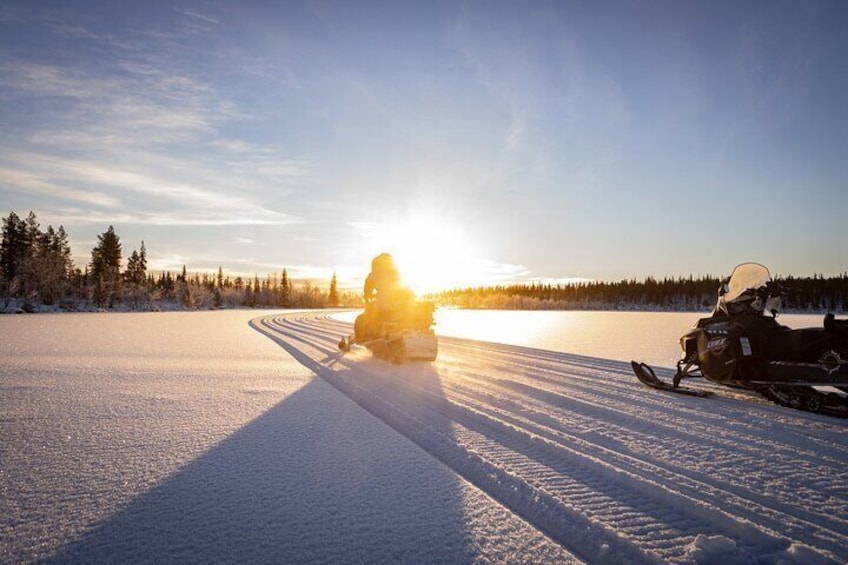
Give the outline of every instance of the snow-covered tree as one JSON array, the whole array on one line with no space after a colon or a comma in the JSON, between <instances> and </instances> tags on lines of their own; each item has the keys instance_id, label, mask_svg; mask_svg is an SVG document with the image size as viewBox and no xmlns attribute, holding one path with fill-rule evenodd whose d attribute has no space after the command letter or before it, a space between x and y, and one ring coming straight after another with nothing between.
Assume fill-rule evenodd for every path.
<instances>
[{"instance_id":1,"label":"snow-covered tree","mask_svg":"<svg viewBox=\"0 0 848 565\"><path fill-rule=\"evenodd\" d=\"M46 231L38 235L37 242L34 249L29 258L30 268L35 277L35 289L38 297L44 304L53 304L64 299L71 288L71 279L74 268L66 232L62 226L55 230L49 225Z\"/></svg>"},{"instance_id":2,"label":"snow-covered tree","mask_svg":"<svg viewBox=\"0 0 848 565\"><path fill-rule=\"evenodd\" d=\"M280 296L279 305L284 308L289 308L291 305L291 287L289 278L287 274L287 270L284 268L281 277L280 292Z\"/></svg>"},{"instance_id":3,"label":"snow-covered tree","mask_svg":"<svg viewBox=\"0 0 848 565\"><path fill-rule=\"evenodd\" d=\"M115 302L120 297L121 285L120 269L121 259L121 245L119 236L114 232L114 227L110 225L106 232L98 236L98 244L92 249L91 270L90 274L94 284L94 302L99 306L113 307Z\"/></svg>"},{"instance_id":4,"label":"snow-covered tree","mask_svg":"<svg viewBox=\"0 0 848 565\"><path fill-rule=\"evenodd\" d=\"M339 297L337 285L337 278L335 273L333 273L330 283L328 299L329 306L334 307L339 307Z\"/></svg>"},{"instance_id":5,"label":"snow-covered tree","mask_svg":"<svg viewBox=\"0 0 848 565\"><path fill-rule=\"evenodd\" d=\"M125 297L129 299L132 304L133 308L138 308L141 302L145 301L148 297L147 266L145 243L142 240L140 251L133 250L127 262L127 266L124 275L124 291Z\"/></svg>"},{"instance_id":6,"label":"snow-covered tree","mask_svg":"<svg viewBox=\"0 0 848 565\"><path fill-rule=\"evenodd\" d=\"M24 298L25 308L32 307L37 303L52 304L63 299L70 289L73 264L65 230L61 225L57 231L50 225L46 231L42 231L34 212L30 212L25 221L21 219L13 211L8 218L4 218L0 246L0 281L2 281L2 291L7 304L10 298Z\"/></svg>"},{"instance_id":7,"label":"snow-covered tree","mask_svg":"<svg viewBox=\"0 0 848 565\"><path fill-rule=\"evenodd\" d=\"M11 212L8 217L3 219L2 232L2 241L0 241L0 282L5 300L7 301L17 295L20 282L19 275L28 252L26 238L26 224L15 212Z\"/></svg>"}]
</instances>

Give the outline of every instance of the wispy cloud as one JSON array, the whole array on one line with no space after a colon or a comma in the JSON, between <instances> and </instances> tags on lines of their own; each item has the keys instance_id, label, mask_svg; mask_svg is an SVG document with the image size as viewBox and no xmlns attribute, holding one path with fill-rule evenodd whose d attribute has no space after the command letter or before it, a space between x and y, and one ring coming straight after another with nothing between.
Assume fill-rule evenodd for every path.
<instances>
[{"instance_id":1,"label":"wispy cloud","mask_svg":"<svg viewBox=\"0 0 848 565\"><path fill-rule=\"evenodd\" d=\"M232 118L235 113L225 101L217 100L208 88L187 77L163 71L148 63L123 63L118 70L107 75L97 70L16 59L0 61L0 75L3 79L5 90L43 104L48 116L54 119L47 130L73 131L97 137L113 136L133 145L168 142L187 141L199 135L214 133L218 124Z\"/></svg>"},{"instance_id":2,"label":"wispy cloud","mask_svg":"<svg viewBox=\"0 0 848 565\"><path fill-rule=\"evenodd\" d=\"M120 206L120 200L110 195L99 192L70 188L46 180L26 171L16 170L0 167L0 188L25 194L38 193L68 201L108 208L113 208Z\"/></svg>"},{"instance_id":3,"label":"wispy cloud","mask_svg":"<svg viewBox=\"0 0 848 565\"><path fill-rule=\"evenodd\" d=\"M146 202L139 212L122 215L125 223L148 223L156 225L281 225L300 222L296 216L271 210L237 194L239 187L214 184L220 190L209 190L167 174L145 173L134 170L139 164L128 164L113 166L100 162L35 154L11 153L18 168L11 168L9 164L0 169L0 189L5 185L17 191L39 190L65 199L98 206L108 210L81 213L62 214L66 220L83 223L102 222L104 217L115 217L115 209L123 202L108 194L136 195L136 202ZM101 191L90 191L77 188L83 186L98 186Z\"/></svg>"},{"instance_id":4,"label":"wispy cloud","mask_svg":"<svg viewBox=\"0 0 848 565\"><path fill-rule=\"evenodd\" d=\"M182 7L173 8L175 12L189 17L190 18L204 22L208 24L216 25L219 23L219 19L215 16L207 13L202 13L196 10L192 10Z\"/></svg>"},{"instance_id":5,"label":"wispy cloud","mask_svg":"<svg viewBox=\"0 0 848 565\"><path fill-rule=\"evenodd\" d=\"M379 231L380 227L378 223L370 221L351 221L346 223L358 235L368 238L372 237Z\"/></svg>"},{"instance_id":6,"label":"wispy cloud","mask_svg":"<svg viewBox=\"0 0 848 565\"><path fill-rule=\"evenodd\" d=\"M220 23L218 17L213 14L183 7L175 7L174 12L184 17L181 23L183 33L190 34L204 34L212 32Z\"/></svg>"},{"instance_id":7,"label":"wispy cloud","mask_svg":"<svg viewBox=\"0 0 848 565\"><path fill-rule=\"evenodd\" d=\"M210 143L211 147L221 151L227 165L231 170L250 178L262 178L275 181L295 181L309 176L311 172L310 163L302 159L287 158L281 149L276 147L251 143L238 139L218 139Z\"/></svg>"},{"instance_id":8,"label":"wispy cloud","mask_svg":"<svg viewBox=\"0 0 848 565\"><path fill-rule=\"evenodd\" d=\"M94 211L74 208L47 210L42 215L50 222L64 225L73 224L115 225L172 226L247 226L284 225L296 223L300 220L284 214L267 211L258 215L255 210L238 211L229 213L208 211L138 212L140 213Z\"/></svg>"},{"instance_id":9,"label":"wispy cloud","mask_svg":"<svg viewBox=\"0 0 848 565\"><path fill-rule=\"evenodd\" d=\"M59 198L76 207L54 206L44 212L65 223L119 223L169 226L285 225L302 221L297 215L274 210L261 202L268 194L283 195L291 182L303 182L311 172L309 162L288 156L279 148L225 137L218 132L227 123L248 117L207 82L187 75L159 46L148 50L132 44L123 45L103 66L91 60L61 61L0 54L0 93L4 98L26 100L43 109L44 120L30 121L14 142L0 148L0 190L21 195L41 194ZM46 26L62 37L87 41L114 49L114 36L74 23L61 23L47 19ZM217 24L216 17L191 10L176 10L187 19L209 26Z\"/></svg>"},{"instance_id":10,"label":"wispy cloud","mask_svg":"<svg viewBox=\"0 0 848 565\"><path fill-rule=\"evenodd\" d=\"M559 185L580 184L577 175L604 176L618 149L619 126L627 120L627 107L622 90L616 82L586 64L579 48L579 34L561 14L555 3L549 6L541 4L507 18L498 10L488 11L467 2L454 28L453 40L479 85L492 97L502 101L499 125L501 152L492 163L488 181L493 188L519 183L528 187L556 181ZM591 161L594 167L605 167L588 173L582 165ZM576 174L574 166L581 166Z\"/></svg>"},{"instance_id":11,"label":"wispy cloud","mask_svg":"<svg viewBox=\"0 0 848 565\"><path fill-rule=\"evenodd\" d=\"M485 284L507 284L526 280L531 275L531 271L523 265L512 264L500 262L489 259L480 259L478 270L485 274Z\"/></svg>"}]
</instances>

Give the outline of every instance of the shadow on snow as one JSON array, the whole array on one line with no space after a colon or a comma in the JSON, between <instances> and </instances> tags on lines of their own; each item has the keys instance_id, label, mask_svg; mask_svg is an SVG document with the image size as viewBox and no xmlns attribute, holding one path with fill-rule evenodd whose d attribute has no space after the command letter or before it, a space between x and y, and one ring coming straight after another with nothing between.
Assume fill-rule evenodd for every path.
<instances>
[{"instance_id":1,"label":"shadow on snow","mask_svg":"<svg viewBox=\"0 0 848 565\"><path fill-rule=\"evenodd\" d=\"M48 563L83 562L277 562L436 562L459 563L474 561L478 550L467 537L461 487L455 475L376 419L362 414L361 408L342 395L329 393L329 384L315 377L308 384L159 485L136 498L129 506L99 525L49 559Z\"/></svg>"}]
</instances>

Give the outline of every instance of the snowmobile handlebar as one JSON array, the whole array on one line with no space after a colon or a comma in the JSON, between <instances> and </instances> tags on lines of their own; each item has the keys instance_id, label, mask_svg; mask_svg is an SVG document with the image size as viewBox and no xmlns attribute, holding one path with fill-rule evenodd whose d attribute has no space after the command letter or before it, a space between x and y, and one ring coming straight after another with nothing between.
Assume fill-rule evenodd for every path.
<instances>
[{"instance_id":1,"label":"snowmobile handlebar","mask_svg":"<svg viewBox=\"0 0 848 565\"><path fill-rule=\"evenodd\" d=\"M787 289L779 283L775 281L770 281L756 290L759 296L765 299L772 297L784 297L787 293Z\"/></svg>"}]
</instances>

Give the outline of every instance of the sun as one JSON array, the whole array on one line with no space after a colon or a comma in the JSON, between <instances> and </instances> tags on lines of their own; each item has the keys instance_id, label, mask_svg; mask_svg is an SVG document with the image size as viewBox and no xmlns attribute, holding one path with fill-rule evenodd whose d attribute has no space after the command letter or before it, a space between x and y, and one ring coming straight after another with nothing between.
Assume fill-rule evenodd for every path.
<instances>
[{"instance_id":1,"label":"sun","mask_svg":"<svg viewBox=\"0 0 848 565\"><path fill-rule=\"evenodd\" d=\"M417 293L422 294L453 288L472 286L483 284L485 276L484 264L480 257L480 249L470 241L464 230L439 215L428 214L412 216L402 223L391 226L386 237L382 238L386 243L386 250L393 255L404 283Z\"/></svg>"}]
</instances>

